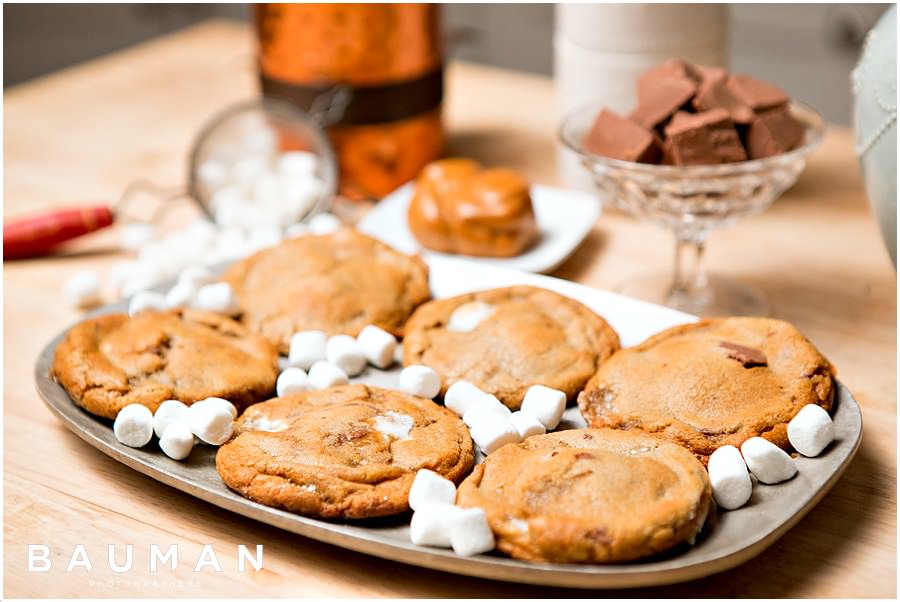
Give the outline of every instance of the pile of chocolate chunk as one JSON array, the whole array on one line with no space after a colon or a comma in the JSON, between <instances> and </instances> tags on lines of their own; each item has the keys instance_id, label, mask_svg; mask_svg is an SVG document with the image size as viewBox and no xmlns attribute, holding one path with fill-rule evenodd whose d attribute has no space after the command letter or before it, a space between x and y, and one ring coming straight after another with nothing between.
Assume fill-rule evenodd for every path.
<instances>
[{"instance_id":1,"label":"pile of chocolate chunk","mask_svg":"<svg viewBox=\"0 0 900 602\"><path fill-rule=\"evenodd\" d=\"M743 74L729 74L725 69L692 64L672 58L642 74L637 81L638 107L626 118L604 108L583 140L585 150L593 154L626 161L672 165L704 165L729 163L774 156L791 150L803 144L806 128L791 114L788 95L775 86Z\"/></svg>"}]
</instances>

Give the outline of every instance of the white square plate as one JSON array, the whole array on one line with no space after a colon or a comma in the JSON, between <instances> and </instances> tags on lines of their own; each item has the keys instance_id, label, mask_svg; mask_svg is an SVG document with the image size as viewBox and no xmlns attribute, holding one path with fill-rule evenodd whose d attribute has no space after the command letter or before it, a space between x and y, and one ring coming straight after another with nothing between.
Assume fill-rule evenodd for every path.
<instances>
[{"instance_id":1,"label":"white square plate","mask_svg":"<svg viewBox=\"0 0 900 602\"><path fill-rule=\"evenodd\" d=\"M426 257L456 258L486 266L500 267L536 273L546 273L552 271L574 252L590 231L601 213L601 204L597 199L583 192L537 185L531 186L531 196L540 234L539 240L528 250L522 254L511 258L483 258L439 253L422 248L410 231L407 222L407 209L413 193L413 182L399 188L382 199L356 226L359 230L384 242L405 253L420 253Z\"/></svg>"}]
</instances>

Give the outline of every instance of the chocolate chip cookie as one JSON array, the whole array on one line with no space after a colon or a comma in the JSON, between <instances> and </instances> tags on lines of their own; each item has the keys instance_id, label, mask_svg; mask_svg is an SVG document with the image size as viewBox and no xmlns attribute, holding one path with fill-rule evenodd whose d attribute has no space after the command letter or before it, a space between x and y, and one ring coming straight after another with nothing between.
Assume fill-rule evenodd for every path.
<instances>
[{"instance_id":1,"label":"chocolate chip cookie","mask_svg":"<svg viewBox=\"0 0 900 602\"><path fill-rule=\"evenodd\" d=\"M403 365L422 364L432 367L442 378L442 396L455 381L465 380L494 395L510 408L518 409L529 386L539 384L563 391L571 401L597 369L619 346L618 336L605 320L577 301L548 290L529 286L516 286L472 293L426 303L415 312L407 324L403 348Z\"/></svg>"},{"instance_id":2,"label":"chocolate chip cookie","mask_svg":"<svg viewBox=\"0 0 900 602\"><path fill-rule=\"evenodd\" d=\"M153 411L166 399L176 399L188 404L212 396L226 398L240 408L267 398L273 393L278 372L277 352L269 342L249 332L237 322L218 314L193 310L175 310L168 312L144 312L132 317L122 314L105 315L83 321L70 330L55 351L52 375L66 390L75 403L94 414L106 418L115 418L120 408L138 402Z\"/></svg>"},{"instance_id":3,"label":"chocolate chip cookie","mask_svg":"<svg viewBox=\"0 0 900 602\"><path fill-rule=\"evenodd\" d=\"M471 470L474 460L473 445L465 424L450 411L430 401L400 392L363 385L348 385L327 390L298 393L251 406L237 421L235 438L218 450L216 464L219 475L227 486L253 501L306 515L327 518L360 519L398 514L408 510L409 491L418 469L427 468L457 483Z\"/></svg>"},{"instance_id":4,"label":"chocolate chip cookie","mask_svg":"<svg viewBox=\"0 0 900 602\"><path fill-rule=\"evenodd\" d=\"M608 429L570 430L531 437L518 444L508 444L487 457L459 487L456 505L483 508L496 538L498 549L514 558L539 562L572 563L603 563L629 561L652 555L693 539L703 526L711 503L711 486L705 469L693 455L682 447L641 433Z\"/></svg>"},{"instance_id":5,"label":"chocolate chip cookie","mask_svg":"<svg viewBox=\"0 0 900 602\"><path fill-rule=\"evenodd\" d=\"M788 447L787 424L805 404L817 404L829 411L834 391L835 369L793 325L779 320L763 318L724 318L705 320L672 328L651 337L637 346L620 351L601 366L579 397L579 408L590 426L636 429L664 437L689 449L704 461L717 448L724 445L740 446L749 437L761 436L784 448Z\"/></svg>"},{"instance_id":6,"label":"chocolate chip cookie","mask_svg":"<svg viewBox=\"0 0 900 602\"><path fill-rule=\"evenodd\" d=\"M430 297L427 268L420 258L399 253L382 243L351 229L341 229L334 233L320 236L310 235L285 241L278 245L261 251L231 266L223 277L233 288L240 300L243 323L278 346L281 353L288 353L290 336L300 330L322 330L331 335L340 334L357 335L366 325L373 324L398 336L402 334L403 326L413 309Z\"/></svg>"}]
</instances>

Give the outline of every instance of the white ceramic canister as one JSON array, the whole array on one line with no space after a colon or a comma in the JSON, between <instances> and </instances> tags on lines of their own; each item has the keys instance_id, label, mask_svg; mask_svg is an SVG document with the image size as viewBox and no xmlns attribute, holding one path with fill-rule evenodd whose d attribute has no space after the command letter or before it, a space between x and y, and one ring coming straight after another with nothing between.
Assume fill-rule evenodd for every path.
<instances>
[{"instance_id":1,"label":"white ceramic canister","mask_svg":"<svg viewBox=\"0 0 900 602\"><path fill-rule=\"evenodd\" d=\"M573 110L591 102L599 102L613 110L626 115L636 106L636 79L644 71L670 58L680 58L703 65L727 66L728 26L728 10L726 5L637 4L631 5L605 5L561 4L556 6L556 30L554 38L554 74L556 86L558 115L560 119ZM558 149L559 179L567 185L592 192L590 179L573 152L559 145Z\"/></svg>"}]
</instances>

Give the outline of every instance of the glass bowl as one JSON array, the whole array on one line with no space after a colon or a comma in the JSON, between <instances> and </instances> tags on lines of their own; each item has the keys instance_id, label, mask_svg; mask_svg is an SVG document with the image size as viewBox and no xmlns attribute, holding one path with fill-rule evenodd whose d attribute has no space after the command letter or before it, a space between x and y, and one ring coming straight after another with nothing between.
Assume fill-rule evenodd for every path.
<instances>
[{"instance_id":1,"label":"glass bowl","mask_svg":"<svg viewBox=\"0 0 900 602\"><path fill-rule=\"evenodd\" d=\"M636 163L595 155L584 149L583 140L603 105L594 103L576 110L563 120L559 133L562 143L576 153L591 176L597 195L603 203L620 209L640 219L658 224L673 231L676 241L675 273L669 278L654 277L626 283L618 291L698 315L766 315L769 311L768 301L760 291L748 285L721 278L710 279L703 268L702 259L705 243L711 231L731 224L743 217L763 211L796 182L805 165L807 156L821 141L824 129L822 117L808 105L794 101L790 105L791 112L806 128L804 141L798 148L783 154L765 158L725 164L694 166L677 166Z\"/></svg>"}]
</instances>

